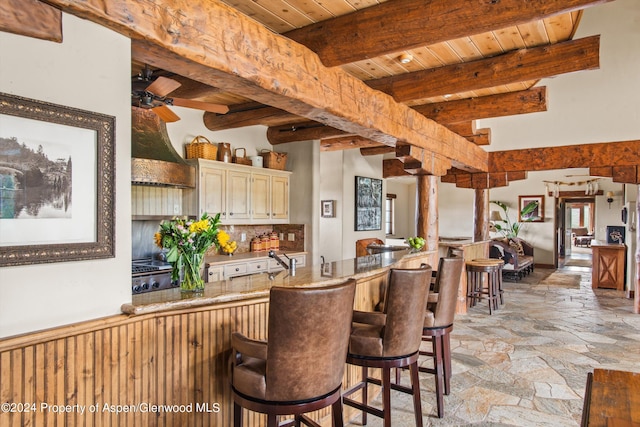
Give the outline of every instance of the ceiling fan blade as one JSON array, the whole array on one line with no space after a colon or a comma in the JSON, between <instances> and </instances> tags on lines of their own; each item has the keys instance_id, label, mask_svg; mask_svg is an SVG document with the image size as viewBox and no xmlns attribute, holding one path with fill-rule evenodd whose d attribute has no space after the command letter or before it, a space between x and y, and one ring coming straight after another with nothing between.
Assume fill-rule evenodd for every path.
<instances>
[{"instance_id":1,"label":"ceiling fan blade","mask_svg":"<svg viewBox=\"0 0 640 427\"><path fill-rule=\"evenodd\" d=\"M163 121L168 123L173 122L180 120L180 117L176 114L169 108L165 104L157 107L152 108L152 111L156 113Z\"/></svg>"},{"instance_id":2,"label":"ceiling fan blade","mask_svg":"<svg viewBox=\"0 0 640 427\"><path fill-rule=\"evenodd\" d=\"M145 90L161 98L166 96L170 93L182 85L182 84L175 80L161 76L160 76L150 84Z\"/></svg>"},{"instance_id":3,"label":"ceiling fan blade","mask_svg":"<svg viewBox=\"0 0 640 427\"><path fill-rule=\"evenodd\" d=\"M228 106L201 101L193 100L182 98L173 98L173 105L183 107L197 109L220 114L226 114L229 110Z\"/></svg>"}]
</instances>

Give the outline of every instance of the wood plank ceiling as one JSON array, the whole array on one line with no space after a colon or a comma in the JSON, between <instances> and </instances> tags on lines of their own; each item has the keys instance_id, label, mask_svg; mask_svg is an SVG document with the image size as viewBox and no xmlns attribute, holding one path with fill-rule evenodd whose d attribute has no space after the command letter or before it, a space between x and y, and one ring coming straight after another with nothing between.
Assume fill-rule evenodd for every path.
<instances>
[{"instance_id":1,"label":"wood plank ceiling","mask_svg":"<svg viewBox=\"0 0 640 427\"><path fill-rule=\"evenodd\" d=\"M599 68L599 35L573 40L583 9L614 0L391 0L387 1L315 0L132 0L125 2L101 0L101 7L78 0L46 0L48 4L109 27L132 38L132 75L138 73L145 63L166 71L183 85L168 96L228 105L228 114L204 113L204 123L211 131L258 124L268 126L267 137L272 144L321 138L323 150L360 148L363 155L394 151L404 173L445 175L446 171L490 172L488 154L477 146L490 144L490 129L475 129L474 119L546 111L546 88L532 87L543 77ZM20 0L8 0L0 24L0 30L29 34L28 24L11 29L11 21L19 22L25 6ZM290 41L303 44L315 54Z\"/></svg>"},{"instance_id":2,"label":"wood plank ceiling","mask_svg":"<svg viewBox=\"0 0 640 427\"><path fill-rule=\"evenodd\" d=\"M272 31L286 36L305 45L318 54L324 65L340 67L349 74L392 96L396 102L403 103L478 145L490 145L490 130L474 128L474 119L546 111L546 88L531 89L541 78L598 67L599 40L597 36L571 42L579 22L582 8L606 1L575 0L524 2L517 0L492 1L408 0L375 1L325 0L222 0L227 4L259 22ZM250 99L209 87L194 90L194 85L185 84L172 95L228 105L231 111L226 114L205 113L204 122L210 130L219 130L258 124L269 126L267 137L272 144L315 139L322 139L321 150L365 148L362 153L394 152L395 148L282 110L254 102ZM142 61L135 61L131 70L136 73L142 66Z\"/></svg>"}]
</instances>

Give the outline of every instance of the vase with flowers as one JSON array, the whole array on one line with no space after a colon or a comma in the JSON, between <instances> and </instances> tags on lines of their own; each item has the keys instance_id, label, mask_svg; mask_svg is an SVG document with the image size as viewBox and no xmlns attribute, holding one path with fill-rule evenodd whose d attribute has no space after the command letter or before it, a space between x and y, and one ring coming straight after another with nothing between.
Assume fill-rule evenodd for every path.
<instances>
[{"instance_id":1,"label":"vase with flowers","mask_svg":"<svg viewBox=\"0 0 640 427\"><path fill-rule=\"evenodd\" d=\"M166 257L168 262L172 263L172 280L180 282L181 292L202 292L204 288L204 282L201 273L205 253L213 245L219 248L218 238L220 218L220 213L212 217L205 212L198 221L185 217L164 221L160 225L159 230L155 235L155 243L161 248L168 249Z\"/></svg>"}]
</instances>

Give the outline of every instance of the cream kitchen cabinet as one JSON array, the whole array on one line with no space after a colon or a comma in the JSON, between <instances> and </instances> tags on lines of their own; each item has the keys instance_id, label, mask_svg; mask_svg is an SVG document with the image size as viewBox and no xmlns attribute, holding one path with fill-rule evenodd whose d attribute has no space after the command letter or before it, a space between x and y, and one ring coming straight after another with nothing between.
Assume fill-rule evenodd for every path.
<instances>
[{"instance_id":1,"label":"cream kitchen cabinet","mask_svg":"<svg viewBox=\"0 0 640 427\"><path fill-rule=\"evenodd\" d=\"M289 182L291 172L199 159L189 161L198 169L195 189L183 191L183 206L187 214L201 216L205 211L212 215L221 212L221 220L223 224L261 224L284 223L289 222Z\"/></svg>"},{"instance_id":2,"label":"cream kitchen cabinet","mask_svg":"<svg viewBox=\"0 0 640 427\"><path fill-rule=\"evenodd\" d=\"M255 220L266 220L271 223L276 222L286 222L289 218L289 175L282 175L278 174L257 172L252 174L252 193L251 197L252 203L252 218Z\"/></svg>"}]
</instances>

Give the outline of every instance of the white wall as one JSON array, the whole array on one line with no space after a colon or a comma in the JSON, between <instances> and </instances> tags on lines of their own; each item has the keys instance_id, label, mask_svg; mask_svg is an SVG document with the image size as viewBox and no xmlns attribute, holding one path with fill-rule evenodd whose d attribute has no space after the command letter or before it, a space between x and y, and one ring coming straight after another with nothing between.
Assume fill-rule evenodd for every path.
<instances>
[{"instance_id":1,"label":"white wall","mask_svg":"<svg viewBox=\"0 0 640 427\"><path fill-rule=\"evenodd\" d=\"M386 192L397 195L394 204L395 208L394 215L394 221L395 229L393 235L386 237L399 238L407 238L416 235L416 178L410 180L402 179L387 179L386 184L387 188Z\"/></svg>"},{"instance_id":2,"label":"white wall","mask_svg":"<svg viewBox=\"0 0 640 427\"><path fill-rule=\"evenodd\" d=\"M385 240L385 234L384 227L376 231L355 231L355 211L354 207L355 195L355 176L361 176L382 179L382 155L368 156L362 156L359 150L343 150L343 185L342 189L343 195L343 231L341 239L336 236L337 240L342 242L342 247L343 259L355 258L355 241L367 238L378 238L383 241ZM386 195L386 183L383 179L383 188L382 193ZM384 208L383 213L382 221L384 225Z\"/></svg>"},{"instance_id":3,"label":"white wall","mask_svg":"<svg viewBox=\"0 0 640 427\"><path fill-rule=\"evenodd\" d=\"M477 128L490 127L492 132L491 145L485 148L489 151L507 150L529 147L539 147L633 140L640 138L640 103L636 102L640 94L640 79L638 73L640 60L640 2L633 0L619 0L587 9L584 13L575 39L601 33L600 69L563 75L540 81L537 86L547 86L548 111L544 112L478 121ZM456 188L452 184L440 183L439 188L439 200L440 236L455 234L449 230L457 230L467 235L473 235L473 190ZM516 208L519 195L545 194L541 180L580 181L586 177L566 177L568 170L530 172L526 180L512 182L507 188L495 188L490 191L490 200L502 200ZM553 265L553 198L547 198L545 205L545 222L528 224L522 236L535 244L536 262ZM601 180L600 187L605 193L609 188L618 194L610 210L604 196L596 197L596 239L604 239L605 225L621 225L620 217L622 186L608 180ZM562 187L562 191L575 191L577 187Z\"/></svg>"},{"instance_id":4,"label":"white wall","mask_svg":"<svg viewBox=\"0 0 640 427\"><path fill-rule=\"evenodd\" d=\"M116 182L115 195L116 257L102 260L54 263L0 268L0 337L4 337L119 313L121 304L131 301L130 272L131 250L130 181L130 43L129 39L104 28L63 13L63 43L59 44L0 32L0 91L6 93L116 116Z\"/></svg>"},{"instance_id":5,"label":"white wall","mask_svg":"<svg viewBox=\"0 0 640 427\"><path fill-rule=\"evenodd\" d=\"M335 200L335 212L336 216L333 218L324 218L320 217L318 223L318 238L319 242L318 247L317 258L323 257L326 262L338 261L343 259L343 252L342 241L345 216L353 216L353 208L349 209L344 208L346 203L352 203L354 200L346 201L343 192L343 183L345 178L343 172L343 161L344 151L320 152L320 163L319 167L320 183L320 200Z\"/></svg>"}]
</instances>

